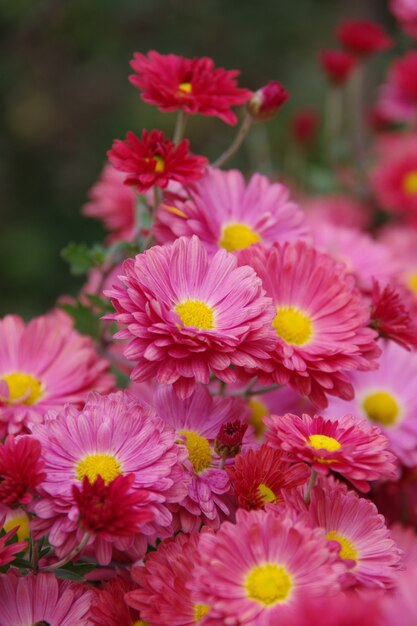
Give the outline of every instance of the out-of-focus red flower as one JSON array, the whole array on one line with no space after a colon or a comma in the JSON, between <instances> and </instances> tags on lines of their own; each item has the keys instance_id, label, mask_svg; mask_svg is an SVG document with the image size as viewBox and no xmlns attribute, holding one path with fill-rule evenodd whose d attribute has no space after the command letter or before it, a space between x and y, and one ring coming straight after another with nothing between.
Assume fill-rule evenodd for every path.
<instances>
[{"instance_id":1,"label":"out-of-focus red flower","mask_svg":"<svg viewBox=\"0 0 417 626\"><path fill-rule=\"evenodd\" d=\"M183 183L197 180L203 176L207 158L190 154L188 140L182 140L177 146L165 137L162 131L155 130L149 131L143 130L141 140L132 132L128 132L125 140L115 140L112 149L107 152L110 161L115 168L126 173L125 184L135 186L141 194L154 185L164 188L168 185L169 181L173 180Z\"/></svg>"},{"instance_id":2,"label":"out-of-focus red flower","mask_svg":"<svg viewBox=\"0 0 417 626\"><path fill-rule=\"evenodd\" d=\"M357 61L356 57L349 52L341 50L331 50L327 49L320 52L320 64L330 82L337 85L343 84L347 81L356 65Z\"/></svg>"},{"instance_id":3,"label":"out-of-focus red flower","mask_svg":"<svg viewBox=\"0 0 417 626\"><path fill-rule=\"evenodd\" d=\"M157 106L162 111L184 110L188 114L200 114L208 116L215 116L232 125L236 124L237 118L231 107L244 104L251 96L251 91L238 87L236 79L239 74L236 70L228 71L222 68L215 68L213 60L206 57L190 59L172 54L162 55L153 50L146 55L136 52L130 66L137 73L129 77L130 82L136 87L142 91L141 97L143 101Z\"/></svg>"},{"instance_id":4,"label":"out-of-focus red flower","mask_svg":"<svg viewBox=\"0 0 417 626\"><path fill-rule=\"evenodd\" d=\"M337 36L340 43L354 54L360 57L364 57L376 52L388 49L392 47L393 43L392 39L389 37L380 24L366 20L347 20L342 22L337 32Z\"/></svg>"},{"instance_id":5,"label":"out-of-focus red flower","mask_svg":"<svg viewBox=\"0 0 417 626\"><path fill-rule=\"evenodd\" d=\"M16 440L14 436L10 435L6 440L4 444L0 444L0 503L7 506L12 507L21 504L26 504L32 500L33 494L36 488L47 475L43 472L44 464L41 458L41 446L39 441L28 435Z\"/></svg>"},{"instance_id":6,"label":"out-of-focus red flower","mask_svg":"<svg viewBox=\"0 0 417 626\"><path fill-rule=\"evenodd\" d=\"M303 147L309 146L313 141L316 134L319 122L319 117L316 111L311 108L305 108L299 110L294 113L292 121L292 133L296 142Z\"/></svg>"},{"instance_id":7,"label":"out-of-focus red flower","mask_svg":"<svg viewBox=\"0 0 417 626\"><path fill-rule=\"evenodd\" d=\"M371 326L376 329L380 336L395 341L406 349L410 350L417 347L417 326L399 292L391 285L387 285L382 289L376 280L373 284L371 311Z\"/></svg>"},{"instance_id":8,"label":"out-of-focus red flower","mask_svg":"<svg viewBox=\"0 0 417 626\"><path fill-rule=\"evenodd\" d=\"M274 118L278 111L289 97L288 93L282 85L282 84L277 81L271 81L255 92L249 101L247 105L248 110L252 117L256 119L265 121Z\"/></svg>"},{"instance_id":9,"label":"out-of-focus red flower","mask_svg":"<svg viewBox=\"0 0 417 626\"><path fill-rule=\"evenodd\" d=\"M238 419L232 422L227 422L221 426L219 431L215 439L214 444L215 451L223 458L233 458L240 452L242 445L242 441L248 427L248 424L240 422Z\"/></svg>"},{"instance_id":10,"label":"out-of-focus red flower","mask_svg":"<svg viewBox=\"0 0 417 626\"><path fill-rule=\"evenodd\" d=\"M375 132L381 132L392 128L392 121L384 112L379 105L373 105L368 112L367 118L370 128Z\"/></svg>"}]
</instances>

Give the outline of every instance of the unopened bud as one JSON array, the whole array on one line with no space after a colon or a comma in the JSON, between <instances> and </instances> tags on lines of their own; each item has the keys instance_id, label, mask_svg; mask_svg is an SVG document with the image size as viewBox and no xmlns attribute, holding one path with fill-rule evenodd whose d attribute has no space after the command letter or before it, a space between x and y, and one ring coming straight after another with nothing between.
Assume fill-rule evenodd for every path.
<instances>
[{"instance_id":1,"label":"unopened bud","mask_svg":"<svg viewBox=\"0 0 417 626\"><path fill-rule=\"evenodd\" d=\"M247 108L250 114L254 119L267 121L275 117L278 111L288 98L289 94L281 84L277 81L271 81L255 92L247 104Z\"/></svg>"},{"instance_id":2,"label":"unopened bud","mask_svg":"<svg viewBox=\"0 0 417 626\"><path fill-rule=\"evenodd\" d=\"M320 54L320 63L329 81L335 85L342 85L347 81L357 64L357 61L355 56L349 52L341 50L322 50Z\"/></svg>"},{"instance_id":3,"label":"unopened bud","mask_svg":"<svg viewBox=\"0 0 417 626\"><path fill-rule=\"evenodd\" d=\"M238 419L233 422L228 422L222 425L214 442L214 449L219 456L223 458L233 458L240 452L242 445L242 441L248 427L248 424L240 422Z\"/></svg>"}]
</instances>

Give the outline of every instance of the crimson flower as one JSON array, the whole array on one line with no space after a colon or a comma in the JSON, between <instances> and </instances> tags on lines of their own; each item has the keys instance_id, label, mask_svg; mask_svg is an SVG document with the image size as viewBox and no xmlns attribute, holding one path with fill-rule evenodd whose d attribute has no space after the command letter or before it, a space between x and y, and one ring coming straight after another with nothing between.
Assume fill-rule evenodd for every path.
<instances>
[{"instance_id":1,"label":"crimson flower","mask_svg":"<svg viewBox=\"0 0 417 626\"><path fill-rule=\"evenodd\" d=\"M302 108L295 112L293 116L291 125L292 127L292 133L295 140L299 145L305 148L309 146L314 139L320 120L317 112L311 108Z\"/></svg>"},{"instance_id":2,"label":"crimson flower","mask_svg":"<svg viewBox=\"0 0 417 626\"><path fill-rule=\"evenodd\" d=\"M417 347L417 326L399 292L395 290L393 286L387 284L383 289L375 280L373 285L371 309L371 326L376 329L380 336L395 341L406 349L410 350Z\"/></svg>"},{"instance_id":3,"label":"crimson flower","mask_svg":"<svg viewBox=\"0 0 417 626\"><path fill-rule=\"evenodd\" d=\"M288 92L285 89L278 81L271 81L255 92L247 105L248 110L252 117L259 120L269 120L273 118L284 103L285 103L289 96Z\"/></svg>"},{"instance_id":4,"label":"crimson flower","mask_svg":"<svg viewBox=\"0 0 417 626\"><path fill-rule=\"evenodd\" d=\"M337 32L339 42L346 48L359 57L363 57L379 51L385 50L392 47L393 43L392 39L387 35L381 25L372 21L362 20L347 20L342 22Z\"/></svg>"},{"instance_id":5,"label":"crimson flower","mask_svg":"<svg viewBox=\"0 0 417 626\"><path fill-rule=\"evenodd\" d=\"M4 505L11 507L20 504L26 504L32 500L33 493L38 485L42 482L46 475L43 471L44 464L40 457L41 455L41 446L39 441L29 436L25 436L18 439L11 435L6 438L5 444L0 444L0 502Z\"/></svg>"},{"instance_id":6,"label":"crimson flower","mask_svg":"<svg viewBox=\"0 0 417 626\"><path fill-rule=\"evenodd\" d=\"M221 426L219 432L216 437L214 443L215 450L222 458L233 458L240 452L242 445L242 441L248 427L248 424L243 423L238 420L227 422Z\"/></svg>"},{"instance_id":7,"label":"crimson flower","mask_svg":"<svg viewBox=\"0 0 417 626\"><path fill-rule=\"evenodd\" d=\"M162 111L173 111L181 108L188 114L199 114L218 117L230 125L236 124L237 118L231 107L244 104L251 96L251 91L237 87L236 79L239 74L237 70L228 71L222 68L215 68L213 60L206 57L190 59L172 54L162 55L155 51L151 51L146 55L136 52L130 66L137 73L129 77L131 83L142 91L141 97L144 102L155 105Z\"/></svg>"},{"instance_id":8,"label":"crimson flower","mask_svg":"<svg viewBox=\"0 0 417 626\"><path fill-rule=\"evenodd\" d=\"M149 131L143 130L141 140L133 132L129 131L126 136L126 140L115 140L111 149L107 153L110 161L115 168L126 173L125 184L137 187L138 193L143 193L155 185L165 188L171 180L185 183L202 178L207 161L206 157L196 156L189 152L189 140L183 140L177 145L166 139L162 131L155 130Z\"/></svg>"},{"instance_id":9,"label":"crimson flower","mask_svg":"<svg viewBox=\"0 0 417 626\"><path fill-rule=\"evenodd\" d=\"M330 82L336 85L340 85L345 83L351 74L356 65L356 57L349 52L341 50L322 50L320 54L320 64Z\"/></svg>"}]
</instances>

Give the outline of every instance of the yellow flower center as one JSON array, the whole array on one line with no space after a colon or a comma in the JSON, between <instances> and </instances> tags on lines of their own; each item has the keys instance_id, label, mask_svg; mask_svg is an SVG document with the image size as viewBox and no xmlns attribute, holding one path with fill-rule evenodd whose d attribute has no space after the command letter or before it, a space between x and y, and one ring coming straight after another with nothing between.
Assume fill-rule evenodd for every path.
<instances>
[{"instance_id":1,"label":"yellow flower center","mask_svg":"<svg viewBox=\"0 0 417 626\"><path fill-rule=\"evenodd\" d=\"M172 205L163 204L162 206L164 210L165 210L176 216L186 219L187 217L186 213L180 209Z\"/></svg>"},{"instance_id":2,"label":"yellow flower center","mask_svg":"<svg viewBox=\"0 0 417 626\"><path fill-rule=\"evenodd\" d=\"M285 601L288 597L292 588L292 581L290 576L285 568L274 564L267 563L261 566L256 566L251 569L245 580L245 587L248 597L256 601L265 606L270 606Z\"/></svg>"},{"instance_id":3,"label":"yellow flower center","mask_svg":"<svg viewBox=\"0 0 417 626\"><path fill-rule=\"evenodd\" d=\"M156 164L154 170L157 173L163 173L165 169L165 162L163 158L157 155L156 155L153 157L156 162Z\"/></svg>"},{"instance_id":4,"label":"yellow flower center","mask_svg":"<svg viewBox=\"0 0 417 626\"><path fill-rule=\"evenodd\" d=\"M324 435L316 434L308 437L308 443L316 450L323 449L329 451L336 451L340 449L341 445L335 438Z\"/></svg>"},{"instance_id":5,"label":"yellow flower center","mask_svg":"<svg viewBox=\"0 0 417 626\"><path fill-rule=\"evenodd\" d=\"M249 248L252 244L262 241L261 237L248 226L244 224L235 223L237 224L230 224L222 228L222 234L219 245L228 251L231 252L235 250L239 250Z\"/></svg>"},{"instance_id":6,"label":"yellow flower center","mask_svg":"<svg viewBox=\"0 0 417 626\"><path fill-rule=\"evenodd\" d=\"M77 463L75 473L77 480L82 480L86 475L90 483L93 484L99 475L102 477L107 485L122 473L120 463L114 456L107 454L88 454Z\"/></svg>"},{"instance_id":7,"label":"yellow flower center","mask_svg":"<svg viewBox=\"0 0 417 626\"><path fill-rule=\"evenodd\" d=\"M258 488L258 492L259 492L262 498L262 500L264 504L269 503L276 502L277 499L275 494L272 489L269 488L265 483L261 483Z\"/></svg>"},{"instance_id":8,"label":"yellow flower center","mask_svg":"<svg viewBox=\"0 0 417 626\"><path fill-rule=\"evenodd\" d=\"M402 184L403 191L408 195L413 196L417 194L417 170L412 170L403 177Z\"/></svg>"},{"instance_id":9,"label":"yellow flower center","mask_svg":"<svg viewBox=\"0 0 417 626\"><path fill-rule=\"evenodd\" d=\"M29 519L26 513L20 509L17 509L7 516L6 520L4 524L3 528L6 533L10 531L14 528L18 526L16 533L17 535L18 541L24 541L28 540L30 535L29 524Z\"/></svg>"},{"instance_id":10,"label":"yellow flower center","mask_svg":"<svg viewBox=\"0 0 417 626\"><path fill-rule=\"evenodd\" d=\"M417 272L409 275L407 281L408 286L412 292L413 291L416 295L417 293Z\"/></svg>"},{"instance_id":11,"label":"yellow flower center","mask_svg":"<svg viewBox=\"0 0 417 626\"><path fill-rule=\"evenodd\" d=\"M202 472L211 466L212 460L212 451L208 440L197 433L193 431L185 430L179 430L179 434L185 437L186 441L186 445L190 460L196 473Z\"/></svg>"},{"instance_id":12,"label":"yellow flower center","mask_svg":"<svg viewBox=\"0 0 417 626\"><path fill-rule=\"evenodd\" d=\"M206 330L210 330L214 328L214 309L205 303L204 301L188 299L176 305L175 310L179 316L184 326L190 326Z\"/></svg>"},{"instance_id":13,"label":"yellow flower center","mask_svg":"<svg viewBox=\"0 0 417 626\"><path fill-rule=\"evenodd\" d=\"M134 626L148 626L148 623L142 620L137 620L131 625Z\"/></svg>"},{"instance_id":14,"label":"yellow flower center","mask_svg":"<svg viewBox=\"0 0 417 626\"><path fill-rule=\"evenodd\" d=\"M255 397L251 397L248 403L251 413L249 423L253 426L256 438L261 438L264 432L266 427L263 421L263 417L270 415L269 411L265 405L261 401Z\"/></svg>"},{"instance_id":15,"label":"yellow flower center","mask_svg":"<svg viewBox=\"0 0 417 626\"><path fill-rule=\"evenodd\" d=\"M189 82L182 82L184 83L180 83L178 88L179 90L179 92L181 92L189 94L192 92L192 84ZM182 95L181 93L178 95Z\"/></svg>"},{"instance_id":16,"label":"yellow flower center","mask_svg":"<svg viewBox=\"0 0 417 626\"><path fill-rule=\"evenodd\" d=\"M198 623L208 612L211 606L203 604L198 604L198 603L194 605L194 621Z\"/></svg>"},{"instance_id":17,"label":"yellow flower center","mask_svg":"<svg viewBox=\"0 0 417 626\"><path fill-rule=\"evenodd\" d=\"M277 309L277 312L272 324L275 329L277 334L287 343L291 345L304 345L308 342L312 335L312 323L309 317L301 311L291 306L287 307L281 307Z\"/></svg>"},{"instance_id":18,"label":"yellow flower center","mask_svg":"<svg viewBox=\"0 0 417 626\"><path fill-rule=\"evenodd\" d=\"M326 534L326 538L329 540L337 541L340 545L339 555L342 559L347 560L352 560L356 561L358 558L358 552L352 543L345 537L339 534L334 529Z\"/></svg>"},{"instance_id":19,"label":"yellow flower center","mask_svg":"<svg viewBox=\"0 0 417 626\"><path fill-rule=\"evenodd\" d=\"M7 384L9 389L9 394L8 403L16 403L20 400L24 405L34 405L43 395L42 382L30 374L18 372L13 372L11 373L0 376L0 379L4 380Z\"/></svg>"},{"instance_id":20,"label":"yellow flower center","mask_svg":"<svg viewBox=\"0 0 417 626\"><path fill-rule=\"evenodd\" d=\"M384 426L393 426L396 422L400 412L400 408L398 403L391 393L384 391L380 391L369 394L365 397L362 403L362 407L370 420L381 424Z\"/></svg>"}]
</instances>

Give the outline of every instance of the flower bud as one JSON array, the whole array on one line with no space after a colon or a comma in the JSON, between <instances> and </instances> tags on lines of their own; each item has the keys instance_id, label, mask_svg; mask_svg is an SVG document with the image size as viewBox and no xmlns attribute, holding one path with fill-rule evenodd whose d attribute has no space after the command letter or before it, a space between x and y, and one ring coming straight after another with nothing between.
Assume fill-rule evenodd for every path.
<instances>
[{"instance_id":1,"label":"flower bud","mask_svg":"<svg viewBox=\"0 0 417 626\"><path fill-rule=\"evenodd\" d=\"M214 443L214 449L219 456L223 458L233 458L240 452L243 438L248 427L248 424L240 422L239 420L234 420L236 421L226 423L221 426L219 432L216 437Z\"/></svg>"},{"instance_id":2,"label":"flower bud","mask_svg":"<svg viewBox=\"0 0 417 626\"><path fill-rule=\"evenodd\" d=\"M288 98L289 94L281 84L277 81L271 81L255 92L247 104L247 108L250 114L254 119L266 121L274 118L278 111Z\"/></svg>"},{"instance_id":3,"label":"flower bud","mask_svg":"<svg viewBox=\"0 0 417 626\"><path fill-rule=\"evenodd\" d=\"M329 81L336 85L342 85L347 81L356 65L356 57L349 52L338 50L322 50L320 54L320 63Z\"/></svg>"}]
</instances>

